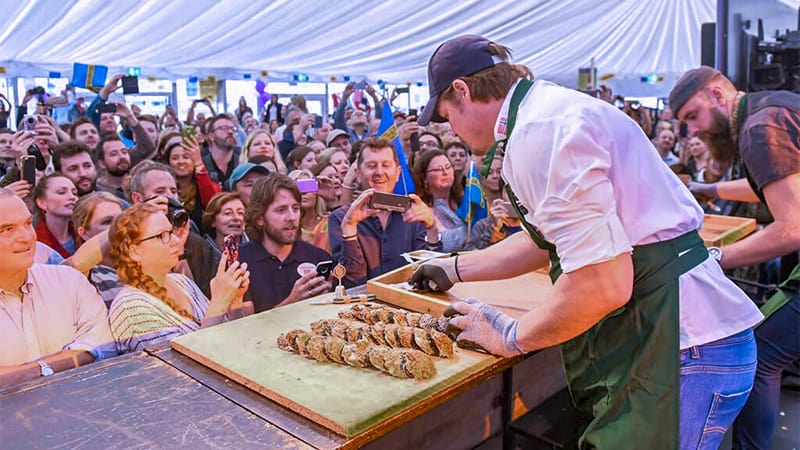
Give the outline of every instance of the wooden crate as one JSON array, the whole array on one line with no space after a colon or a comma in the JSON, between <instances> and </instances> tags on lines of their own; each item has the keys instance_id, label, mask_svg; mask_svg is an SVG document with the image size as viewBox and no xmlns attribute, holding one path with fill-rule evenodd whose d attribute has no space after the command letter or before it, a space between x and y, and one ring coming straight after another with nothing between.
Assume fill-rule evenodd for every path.
<instances>
[{"instance_id":1,"label":"wooden crate","mask_svg":"<svg viewBox=\"0 0 800 450\"><path fill-rule=\"evenodd\" d=\"M715 246L719 247L731 244L747 236L756 230L756 223L755 219L729 216L706 214L703 226L700 231L700 235L706 246Z\"/></svg>"},{"instance_id":2,"label":"wooden crate","mask_svg":"<svg viewBox=\"0 0 800 450\"><path fill-rule=\"evenodd\" d=\"M479 282L459 283L445 293L422 292L409 290L405 284L415 267L408 265L377 277L367 282L367 292L374 294L381 300L409 310L426 313L436 316L441 315L453 301L473 297L492 305L516 319L535 307L537 303L547 301L552 294L553 286L545 270L538 271L505 280Z\"/></svg>"}]
</instances>

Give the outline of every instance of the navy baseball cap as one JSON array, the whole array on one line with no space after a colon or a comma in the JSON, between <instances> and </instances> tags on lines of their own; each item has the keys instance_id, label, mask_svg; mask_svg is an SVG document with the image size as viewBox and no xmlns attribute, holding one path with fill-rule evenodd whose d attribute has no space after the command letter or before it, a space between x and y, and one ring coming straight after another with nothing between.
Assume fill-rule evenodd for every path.
<instances>
[{"instance_id":1,"label":"navy baseball cap","mask_svg":"<svg viewBox=\"0 0 800 450\"><path fill-rule=\"evenodd\" d=\"M447 89L456 79L474 74L480 71L494 66L500 59L491 53L489 46L491 41L479 35L463 35L447 41L439 46L429 60L428 69L429 99L418 119L418 123L423 126L430 122L447 122L436 111L439 95Z\"/></svg>"}]
</instances>

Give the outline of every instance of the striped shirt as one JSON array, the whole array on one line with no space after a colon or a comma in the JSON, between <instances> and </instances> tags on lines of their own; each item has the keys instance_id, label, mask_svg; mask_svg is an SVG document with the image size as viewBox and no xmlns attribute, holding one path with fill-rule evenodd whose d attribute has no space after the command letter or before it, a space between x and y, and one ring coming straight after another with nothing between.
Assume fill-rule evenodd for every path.
<instances>
[{"instance_id":1,"label":"striped shirt","mask_svg":"<svg viewBox=\"0 0 800 450\"><path fill-rule=\"evenodd\" d=\"M209 305L209 301L194 282L183 274L172 273L168 275L191 300L193 319L186 318L173 310L161 300L129 285L122 288L113 301L109 313L111 331L120 354L134 351L138 351L156 344L169 341L176 337L198 330Z\"/></svg>"}]
</instances>

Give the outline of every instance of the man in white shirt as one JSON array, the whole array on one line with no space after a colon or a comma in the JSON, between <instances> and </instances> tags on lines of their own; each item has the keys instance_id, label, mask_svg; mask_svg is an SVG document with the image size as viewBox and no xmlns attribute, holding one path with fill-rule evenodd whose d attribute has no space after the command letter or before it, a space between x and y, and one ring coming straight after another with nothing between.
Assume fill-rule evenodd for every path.
<instances>
[{"instance_id":1,"label":"man in white shirt","mask_svg":"<svg viewBox=\"0 0 800 450\"><path fill-rule=\"evenodd\" d=\"M117 354L106 316L106 309L97 291L79 271L65 265L34 264L36 241L31 214L21 199L8 189L0 189L0 248L0 342L0 387L48 375Z\"/></svg>"},{"instance_id":2,"label":"man in white shirt","mask_svg":"<svg viewBox=\"0 0 800 450\"><path fill-rule=\"evenodd\" d=\"M560 344L568 382L575 405L592 417L580 440L580 448L642 449L658 443L659 448L694 448L718 445L751 388L756 351L750 327L763 317L744 294L729 281L708 254L697 232L704 216L689 192L664 164L639 126L611 104L544 81L530 82L530 71L524 66L508 63L509 49L478 36L466 35L446 42L433 53L428 68L431 97L418 122L449 121L455 133L476 153L491 161L500 141L505 152L503 175L525 230L485 250L423 264L409 281L417 286L445 291L457 281L482 281L513 277L550 264L555 287L551 300L515 320L476 300L453 303L450 324L461 330L458 341L476 344L496 355L512 356Z\"/></svg>"}]
</instances>

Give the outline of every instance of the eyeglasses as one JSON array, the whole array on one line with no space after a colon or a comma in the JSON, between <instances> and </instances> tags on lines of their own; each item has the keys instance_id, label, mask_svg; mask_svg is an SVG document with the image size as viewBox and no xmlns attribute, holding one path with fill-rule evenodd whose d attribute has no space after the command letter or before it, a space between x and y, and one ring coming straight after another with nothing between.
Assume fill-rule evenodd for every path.
<instances>
[{"instance_id":1,"label":"eyeglasses","mask_svg":"<svg viewBox=\"0 0 800 450\"><path fill-rule=\"evenodd\" d=\"M234 126L218 126L220 127L215 127L214 131L232 132L234 133L238 132L238 127Z\"/></svg>"},{"instance_id":2,"label":"eyeglasses","mask_svg":"<svg viewBox=\"0 0 800 450\"><path fill-rule=\"evenodd\" d=\"M441 148L436 142L432 141L421 141L420 143L420 147L422 148L439 149Z\"/></svg>"},{"instance_id":3,"label":"eyeglasses","mask_svg":"<svg viewBox=\"0 0 800 450\"><path fill-rule=\"evenodd\" d=\"M430 168L425 172L439 172L443 174L445 174L451 170L452 170L453 166L449 164L446 165L434 168Z\"/></svg>"},{"instance_id":4,"label":"eyeglasses","mask_svg":"<svg viewBox=\"0 0 800 450\"><path fill-rule=\"evenodd\" d=\"M172 238L174 234L173 230L166 230L154 235L140 239L137 243L141 243L148 240L159 238L162 244L166 245L170 243Z\"/></svg>"}]
</instances>

